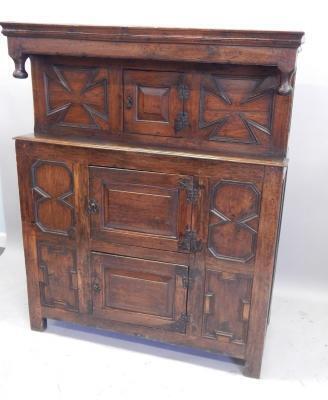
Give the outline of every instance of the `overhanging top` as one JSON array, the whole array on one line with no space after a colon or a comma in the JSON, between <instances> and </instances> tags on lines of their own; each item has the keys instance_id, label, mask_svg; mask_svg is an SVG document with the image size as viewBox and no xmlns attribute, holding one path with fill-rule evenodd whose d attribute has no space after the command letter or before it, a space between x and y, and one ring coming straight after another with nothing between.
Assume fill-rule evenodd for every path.
<instances>
[{"instance_id":1,"label":"overhanging top","mask_svg":"<svg viewBox=\"0 0 328 400\"><path fill-rule=\"evenodd\" d=\"M278 89L279 94L285 95L291 93L293 75L295 68L297 51L302 42L303 32L234 30L219 30L156 28L84 26L54 25L18 23L5 22L1 24L3 34L8 37L9 55L13 58L15 65L14 78L26 78L25 62L28 57L34 55L45 55L133 59L186 62L271 66L277 67L281 71L280 85Z\"/></svg>"},{"instance_id":2,"label":"overhanging top","mask_svg":"<svg viewBox=\"0 0 328 400\"><path fill-rule=\"evenodd\" d=\"M0 25L3 27L2 32L5 36L12 37L39 38L62 38L74 40L84 40L118 42L132 42L165 43L206 44L238 46L254 46L275 47L298 48L302 42L303 32L277 31L233 30L215 30L175 28L155 28L133 27L107 27L103 26L63 25L58 25L0 22Z\"/></svg>"}]
</instances>

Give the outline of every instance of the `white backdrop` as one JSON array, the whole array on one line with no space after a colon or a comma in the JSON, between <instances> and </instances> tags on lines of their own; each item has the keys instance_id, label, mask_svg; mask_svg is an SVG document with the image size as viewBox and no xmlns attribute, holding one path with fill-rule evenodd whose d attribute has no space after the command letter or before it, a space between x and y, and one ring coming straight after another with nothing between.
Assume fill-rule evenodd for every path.
<instances>
[{"instance_id":1,"label":"white backdrop","mask_svg":"<svg viewBox=\"0 0 328 400\"><path fill-rule=\"evenodd\" d=\"M275 288L276 298L294 293L297 300L288 303L285 296L275 307L280 318L269 330L270 340L275 344L268 353L274 374L281 382L271 388L254 384L247 386L261 398L276 394L279 389L287 398L288 391L298 398L307 378L314 384L328 382L328 362L325 325L314 325L313 321L324 321L324 307L310 306L311 302L327 294L328 280L327 250L328 246L327 220L328 190L328 134L327 13L324 6L326 1L313 0L309 2L281 0L266 1L260 0L209 1L150 1L140 0L76 2L67 0L45 1L1 1L0 20L26 22L106 25L125 25L282 30L303 30L306 34L306 41L299 55L289 155L290 160ZM33 113L31 79L17 80L12 77L13 63L7 54L7 44L4 37L0 38L0 163L8 241L8 251L21 243L18 193L13 136L33 132ZM69 387L67 375L78 380L77 371L62 369L62 361L57 354L65 348L65 356L75 354L75 364L71 359L67 366L83 367L83 359L80 354L81 343L69 340L70 335L88 340L89 336L84 332L78 334L59 327L51 330L60 333L58 342L53 341L53 359L60 363L55 372L57 379ZM167 361L160 368L160 361L149 361L151 352L146 349L141 363L130 366L150 377L148 382L158 383L158 374L166 364L165 375L171 379L172 388L180 387L178 392L160 386L156 398L173 398L187 393L181 387L181 381L178 377L179 363L171 364ZM13 291L19 297L25 289L23 261L20 254L18 267L10 264L16 262L7 257L5 267L20 277L21 286L17 286L14 276L7 277L8 291ZM59 392L58 396L43 397L61 399L60 389L47 379L55 367L38 354L31 368L39 368L38 360L44 368L38 383ZM28 335L25 325L20 331L17 327L20 319L26 318L26 310L21 311L20 302L12 306L15 319L7 310L1 310L12 320L8 325L8 335ZM49 349L47 336L31 336L25 357L35 357L34 350L46 353ZM204 362L205 372L198 368L181 369L182 374L191 372L191 383L200 379L216 379L209 369L215 362ZM100 346L106 341L92 336L90 344L96 341L99 348L89 346L87 356L92 360L96 351L100 358L108 352L108 347ZM15 367L22 362L23 376L30 365L17 350L17 361L10 376L6 368L3 372L14 380L21 378ZM130 365L122 365L121 355L119 351L116 357L117 362L110 370L112 374L119 373L131 383L131 377L125 370ZM83 369L81 375L90 391L91 399L93 383ZM103 398L119 389L114 385L112 389L104 388L103 396L98 393L94 398ZM101 368L100 378L109 367L108 361L97 366ZM133 387L138 387L139 393L144 390L136 384L124 392L134 397ZM163 349L155 353L178 360L178 356L168 356ZM302 297L308 299L308 306L300 307ZM294 379L295 386L288 386L284 379ZM307 386L312 397L318 399L313 390L314 386ZM233 385L233 380L225 375L223 382ZM129 352L131 363L139 361ZM11 348L8 352L8 361L14 356ZM115 349L111 348L110 357L115 357ZM229 392L239 389L231 385ZM60 335L65 335L69 338L65 342ZM240 394L247 399L247 390ZM74 398L76 387L70 389ZM130 347L119 344L126 351ZM185 357L181 356L178 361L185 361ZM154 370L145 367L149 363ZM207 395L219 395L219 391ZM205 394L199 385L200 394ZM143 347L137 344L133 349ZM193 385L189 387L193 395ZM154 398L149 391L149 398Z\"/></svg>"},{"instance_id":2,"label":"white backdrop","mask_svg":"<svg viewBox=\"0 0 328 400\"><path fill-rule=\"evenodd\" d=\"M285 287L319 292L326 290L328 283L327 247L328 241L327 224L328 186L327 182L328 164L328 112L327 35L326 31L327 15L324 5L326 1L299 2L276 0L272 3L261 1L244 1L222 2L206 0L198 1L172 1L159 2L139 0L109 1L93 1L91 7L89 3L58 0L53 3L32 0L11 2L2 0L0 20L9 21L117 25L163 26L213 28L303 30L306 34L306 39L298 58L298 65L289 155L290 161L276 280L276 289ZM33 118L31 80L19 80L12 78L13 64L7 53L6 38L0 37L0 131L1 171L9 245L20 233L19 214L13 136L33 132Z\"/></svg>"}]
</instances>

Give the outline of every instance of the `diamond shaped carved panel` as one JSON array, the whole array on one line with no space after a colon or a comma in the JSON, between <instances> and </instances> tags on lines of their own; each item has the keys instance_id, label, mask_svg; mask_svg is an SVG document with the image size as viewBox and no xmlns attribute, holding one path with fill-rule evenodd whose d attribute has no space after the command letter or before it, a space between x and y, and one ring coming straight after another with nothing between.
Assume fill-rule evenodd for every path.
<instances>
[{"instance_id":1,"label":"diamond shaped carved panel","mask_svg":"<svg viewBox=\"0 0 328 400\"><path fill-rule=\"evenodd\" d=\"M44 74L44 80L46 107L46 113L48 120L51 125L57 125L65 127L92 129L108 129L109 114L108 109L108 71L104 68L61 66L53 65L48 67Z\"/></svg>"},{"instance_id":2,"label":"diamond shaped carved panel","mask_svg":"<svg viewBox=\"0 0 328 400\"><path fill-rule=\"evenodd\" d=\"M273 77L258 78L256 77L235 77L213 76L204 76L201 82L200 93L200 105L199 128L208 130L208 140L213 141L254 145L259 144L267 144L271 142L272 130L273 87L275 81Z\"/></svg>"}]
</instances>

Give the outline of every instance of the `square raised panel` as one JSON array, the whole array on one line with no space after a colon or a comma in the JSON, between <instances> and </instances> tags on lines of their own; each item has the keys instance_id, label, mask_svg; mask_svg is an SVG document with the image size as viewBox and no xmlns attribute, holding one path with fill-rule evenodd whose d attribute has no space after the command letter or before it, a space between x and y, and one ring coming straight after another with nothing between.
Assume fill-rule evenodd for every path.
<instances>
[{"instance_id":1,"label":"square raised panel","mask_svg":"<svg viewBox=\"0 0 328 400\"><path fill-rule=\"evenodd\" d=\"M182 79L183 75L178 73L172 72L146 71L136 71L128 70L124 72L124 131L127 133L136 133L144 135L173 136L177 134L177 120L180 114L183 110L183 101L178 94L178 86Z\"/></svg>"},{"instance_id":2,"label":"square raised panel","mask_svg":"<svg viewBox=\"0 0 328 400\"><path fill-rule=\"evenodd\" d=\"M137 121L157 121L165 123L168 123L169 113L169 88L158 88L154 87L138 86L137 89L138 92L137 97Z\"/></svg>"}]
</instances>

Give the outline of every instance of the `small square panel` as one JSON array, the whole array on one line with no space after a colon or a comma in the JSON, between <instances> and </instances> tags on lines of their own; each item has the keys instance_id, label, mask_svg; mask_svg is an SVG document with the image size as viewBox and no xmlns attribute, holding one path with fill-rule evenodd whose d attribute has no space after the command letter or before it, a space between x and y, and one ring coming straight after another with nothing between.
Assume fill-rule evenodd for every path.
<instances>
[{"instance_id":1,"label":"small square panel","mask_svg":"<svg viewBox=\"0 0 328 400\"><path fill-rule=\"evenodd\" d=\"M137 116L138 120L168 122L169 108L169 88L160 88L152 87L138 86L137 109Z\"/></svg>"},{"instance_id":2,"label":"small square panel","mask_svg":"<svg viewBox=\"0 0 328 400\"><path fill-rule=\"evenodd\" d=\"M160 136L167 137L177 135L176 125L180 115L183 111L183 99L179 96L178 89L179 85L183 79L182 74L176 72L154 71L126 70L124 73L124 132L129 133Z\"/></svg>"}]
</instances>

